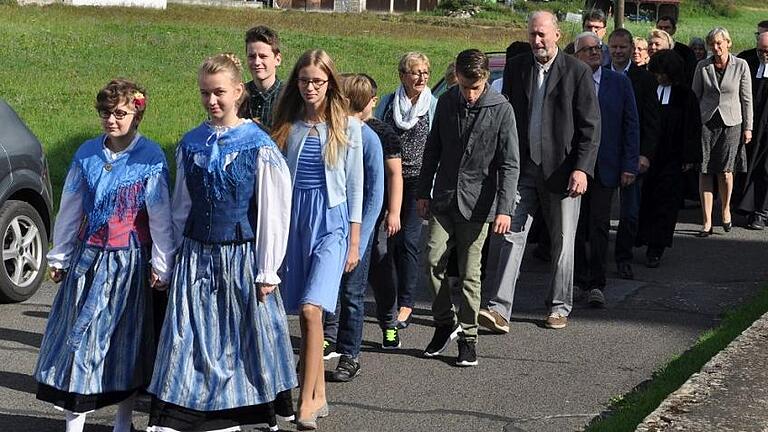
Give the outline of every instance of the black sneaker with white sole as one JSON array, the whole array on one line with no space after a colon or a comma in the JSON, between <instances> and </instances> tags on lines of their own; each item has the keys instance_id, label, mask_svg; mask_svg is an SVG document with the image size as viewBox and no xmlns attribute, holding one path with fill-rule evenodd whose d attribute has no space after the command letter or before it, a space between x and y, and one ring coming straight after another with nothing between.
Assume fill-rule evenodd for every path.
<instances>
[{"instance_id":1,"label":"black sneaker with white sole","mask_svg":"<svg viewBox=\"0 0 768 432\"><path fill-rule=\"evenodd\" d=\"M456 365L466 367L475 366L478 364L476 352L476 341L468 341L461 338L458 342L458 354L457 358Z\"/></svg>"},{"instance_id":2,"label":"black sneaker with white sole","mask_svg":"<svg viewBox=\"0 0 768 432\"><path fill-rule=\"evenodd\" d=\"M340 356L340 354L336 352L336 343L327 340L323 340L323 360L329 360Z\"/></svg>"},{"instance_id":3,"label":"black sneaker with white sole","mask_svg":"<svg viewBox=\"0 0 768 432\"><path fill-rule=\"evenodd\" d=\"M360 364L358 360L346 355L341 355L337 366L332 375L333 382L349 382L360 374Z\"/></svg>"},{"instance_id":4,"label":"black sneaker with white sole","mask_svg":"<svg viewBox=\"0 0 768 432\"><path fill-rule=\"evenodd\" d=\"M462 326L448 325L446 326L440 326L436 327L433 337L424 352L424 356L429 357L434 357L446 350L451 341L455 339L461 329Z\"/></svg>"}]
</instances>

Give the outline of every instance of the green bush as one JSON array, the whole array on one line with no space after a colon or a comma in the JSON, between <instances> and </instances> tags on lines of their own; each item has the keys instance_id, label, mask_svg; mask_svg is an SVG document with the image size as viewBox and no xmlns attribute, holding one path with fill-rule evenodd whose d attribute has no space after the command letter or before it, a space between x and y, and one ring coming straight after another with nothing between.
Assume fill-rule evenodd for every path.
<instances>
[{"instance_id":1,"label":"green bush","mask_svg":"<svg viewBox=\"0 0 768 432\"><path fill-rule=\"evenodd\" d=\"M698 0L698 11L724 17L731 18L738 16L739 12L736 4L736 0Z\"/></svg>"}]
</instances>

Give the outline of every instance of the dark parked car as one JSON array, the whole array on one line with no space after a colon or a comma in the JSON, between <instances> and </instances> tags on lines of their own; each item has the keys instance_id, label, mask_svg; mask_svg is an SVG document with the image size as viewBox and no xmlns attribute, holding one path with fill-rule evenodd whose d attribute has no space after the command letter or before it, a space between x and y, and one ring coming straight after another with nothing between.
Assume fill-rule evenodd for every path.
<instances>
[{"instance_id":1,"label":"dark parked car","mask_svg":"<svg viewBox=\"0 0 768 432\"><path fill-rule=\"evenodd\" d=\"M0 302L17 302L26 300L34 294L43 282L47 272L46 255L52 229L52 211L51 188L47 162L41 144L14 111L4 100L0 99L0 235L2 239L2 266L0 266Z\"/></svg>"}]
</instances>

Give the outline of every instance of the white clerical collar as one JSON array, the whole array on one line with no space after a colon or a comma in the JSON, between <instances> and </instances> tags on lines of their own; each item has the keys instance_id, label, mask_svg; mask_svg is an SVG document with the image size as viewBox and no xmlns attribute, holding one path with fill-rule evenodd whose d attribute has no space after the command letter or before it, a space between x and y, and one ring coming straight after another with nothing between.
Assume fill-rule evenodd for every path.
<instances>
[{"instance_id":1,"label":"white clerical collar","mask_svg":"<svg viewBox=\"0 0 768 432\"><path fill-rule=\"evenodd\" d=\"M768 65L765 63L760 63L760 64L757 71L756 78L768 78Z\"/></svg>"},{"instance_id":2,"label":"white clerical collar","mask_svg":"<svg viewBox=\"0 0 768 432\"><path fill-rule=\"evenodd\" d=\"M661 105L668 105L669 103L670 96L671 92L671 86L667 85L659 85L657 89L657 96L659 101Z\"/></svg>"}]
</instances>

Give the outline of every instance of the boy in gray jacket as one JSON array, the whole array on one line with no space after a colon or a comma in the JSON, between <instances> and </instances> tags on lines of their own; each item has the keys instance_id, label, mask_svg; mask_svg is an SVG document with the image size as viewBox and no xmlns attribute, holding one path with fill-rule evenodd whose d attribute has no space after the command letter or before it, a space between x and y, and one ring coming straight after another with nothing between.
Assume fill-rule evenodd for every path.
<instances>
[{"instance_id":1,"label":"boy in gray jacket","mask_svg":"<svg viewBox=\"0 0 768 432\"><path fill-rule=\"evenodd\" d=\"M519 175L519 152L517 132L513 109L506 98L488 86L489 70L487 56L477 49L471 49L460 52L456 59L457 84L439 98L433 125L426 146L420 175L418 208L422 217L429 220L429 236L427 246L427 270L433 297L432 311L436 327L434 335L423 355L431 358L443 352L455 337L459 336L457 366L477 366L476 346L481 290L481 261L482 249L490 224L494 233L502 234L509 230ZM451 300L450 287L445 276L448 258L453 248L456 248L462 297L456 314Z\"/></svg>"}]
</instances>

